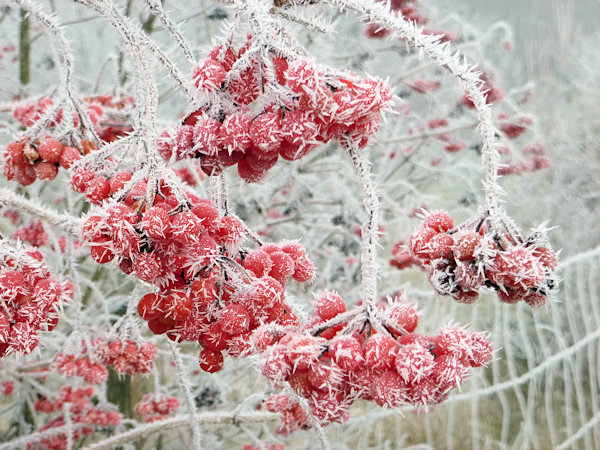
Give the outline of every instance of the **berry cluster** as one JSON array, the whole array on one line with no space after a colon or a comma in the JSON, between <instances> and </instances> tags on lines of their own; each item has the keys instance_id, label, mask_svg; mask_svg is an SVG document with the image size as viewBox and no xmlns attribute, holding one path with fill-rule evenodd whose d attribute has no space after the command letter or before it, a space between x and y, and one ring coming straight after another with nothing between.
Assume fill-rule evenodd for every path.
<instances>
[{"instance_id":1,"label":"berry cluster","mask_svg":"<svg viewBox=\"0 0 600 450\"><path fill-rule=\"evenodd\" d=\"M311 427L308 415L299 402L292 399L287 394L273 394L266 399L263 403L257 406L260 408L264 405L269 412L280 414L280 424L276 430L277 433L288 436L288 434L301 429L308 429Z\"/></svg>"},{"instance_id":2,"label":"berry cluster","mask_svg":"<svg viewBox=\"0 0 600 450\"><path fill-rule=\"evenodd\" d=\"M255 345L264 347L263 374L277 385L287 382L297 395L306 399L311 415L323 423L347 421L350 407L357 398L374 401L380 406L395 407L406 404L422 407L439 403L468 377L472 367L479 367L490 361L492 348L488 338L483 333L472 333L458 326L450 325L442 329L437 336L426 336L413 333L419 321L414 305L401 301L379 304L375 311L368 312L368 307L348 312L342 298L336 292L325 292L316 298L314 307L315 315L303 329L292 330L266 326L254 335ZM285 413L285 425L282 429L288 431L308 425L293 406L278 398L272 409ZM370 315L371 320L366 320L365 315Z\"/></svg>"},{"instance_id":3,"label":"berry cluster","mask_svg":"<svg viewBox=\"0 0 600 450\"><path fill-rule=\"evenodd\" d=\"M165 334L173 340L199 341L204 348L199 356L200 366L205 371L214 372L220 369L223 363L222 351L227 349L233 355L240 355L247 351L250 331L267 322L292 323L298 322L284 301L284 285L292 278L301 283L310 280L314 273L314 266L299 243L290 241L279 244L266 244L258 249L247 251L239 247L246 230L240 220L232 215L221 216L209 200L187 195L187 203L182 206L167 186L161 185L152 206L148 207L139 202L146 197L146 185L134 187L122 201L91 210L85 220L82 231L83 241L89 245L92 257L97 263L106 263L116 258L122 271L159 288L158 292L145 295L139 300L138 311L154 334Z\"/></svg>"},{"instance_id":4,"label":"berry cluster","mask_svg":"<svg viewBox=\"0 0 600 450\"><path fill-rule=\"evenodd\" d=\"M51 367L59 373L67 377L73 377L77 376L82 377L87 384L98 384L107 380L108 378L108 371L103 363L93 362L86 356L77 357L76 355L69 355L57 354Z\"/></svg>"},{"instance_id":5,"label":"berry cluster","mask_svg":"<svg viewBox=\"0 0 600 450\"><path fill-rule=\"evenodd\" d=\"M29 353L39 344L39 331L50 331L56 326L58 319L57 307L66 292L65 286L52 277L48 268L43 261L43 256L38 250L29 249L18 253L3 246L0 251L0 357L13 353Z\"/></svg>"},{"instance_id":6,"label":"berry cluster","mask_svg":"<svg viewBox=\"0 0 600 450\"><path fill-rule=\"evenodd\" d=\"M147 423L159 421L165 419L170 414L179 408L180 404L178 399L175 397L168 397L150 393L145 395L140 402L135 405L135 412L142 417L142 420Z\"/></svg>"},{"instance_id":7,"label":"berry cluster","mask_svg":"<svg viewBox=\"0 0 600 450\"><path fill-rule=\"evenodd\" d=\"M557 257L553 249L539 243L539 236L535 235L525 241L515 233L507 230L500 232L493 232L491 227L484 227L485 218L455 228L452 218L445 211L435 211L428 214L421 225L411 236L409 242L409 249L411 253L429 273L430 280L438 292L443 295L451 295L457 302L470 303L476 301L480 287L490 287L496 290L501 301L508 303L515 303L522 300L535 307L545 304L547 295L557 286L553 274L557 266Z\"/></svg>"},{"instance_id":8,"label":"berry cluster","mask_svg":"<svg viewBox=\"0 0 600 450\"><path fill-rule=\"evenodd\" d=\"M14 180L24 186L30 185L37 179L46 181L54 179L58 175L59 166L67 169L84 154L92 147L91 142L86 140L81 141L82 150L72 146L66 146L58 140L48 136L44 140L31 142L26 140L8 142L4 153L5 159L4 174L8 180Z\"/></svg>"},{"instance_id":9,"label":"berry cluster","mask_svg":"<svg viewBox=\"0 0 600 450\"><path fill-rule=\"evenodd\" d=\"M85 342L80 356L59 354L55 357L52 367L60 373L68 377L78 376L83 377L85 382L89 384L97 384L107 380L108 376L107 366L113 366L115 371L119 374L126 373L130 375L150 372L153 367L153 361L156 354L156 348L151 342L144 342L139 345L130 340L107 342L99 338L92 341L94 358L87 356Z\"/></svg>"},{"instance_id":10,"label":"berry cluster","mask_svg":"<svg viewBox=\"0 0 600 450\"><path fill-rule=\"evenodd\" d=\"M27 242L31 245L35 247L43 246L48 243L48 236L40 219L34 219L27 225L18 228L14 231L13 236L14 239L19 239L22 241Z\"/></svg>"},{"instance_id":11,"label":"berry cluster","mask_svg":"<svg viewBox=\"0 0 600 450\"><path fill-rule=\"evenodd\" d=\"M195 83L199 90L210 98L208 105L188 116L181 125L164 132L159 143L159 151L166 160L200 157L200 166L207 175L216 175L227 167L237 164L239 175L248 182L259 181L280 157L287 160L297 160L314 150L320 144L337 139L343 142L347 139L356 140L362 148L379 126L381 112L392 102L391 88L381 80L373 78L363 79L349 74L342 77L334 75L306 60L288 60L271 52L265 59L256 51L254 42L251 37L238 52L231 47L221 46L214 48L205 60L200 61L193 73ZM254 102L261 105L259 110L253 110L249 105Z\"/></svg>"},{"instance_id":12,"label":"berry cluster","mask_svg":"<svg viewBox=\"0 0 600 450\"><path fill-rule=\"evenodd\" d=\"M101 360L102 364L113 366L118 375L124 373L131 375L148 373L154 368L154 360L157 350L155 346L150 342L137 343L128 339L124 341L106 341L100 338L93 341L94 351L95 355Z\"/></svg>"},{"instance_id":13,"label":"berry cluster","mask_svg":"<svg viewBox=\"0 0 600 450\"><path fill-rule=\"evenodd\" d=\"M100 205L112 195L116 194L131 180L132 176L131 172L127 171L120 172L109 177L94 171L87 167L83 166L73 170L71 174L71 187L77 192L84 194L89 202L93 204ZM142 182L133 188L127 202L128 204L137 206L136 200L142 200L146 190L146 183Z\"/></svg>"},{"instance_id":14,"label":"berry cluster","mask_svg":"<svg viewBox=\"0 0 600 450\"><path fill-rule=\"evenodd\" d=\"M104 427L117 427L121 422L122 417L120 413L112 411L106 411L95 407L91 399L94 394L94 389L90 387L79 389L73 389L69 387L63 387L59 398L51 399L42 396L34 403L34 409L39 412L50 413L63 410L65 404L69 405L70 423L85 425L81 427L74 427L71 437L75 442L91 434L94 430L93 426ZM69 439L66 434L54 434L34 443L28 443L27 448L31 450L39 448L39 444L46 449L62 450L67 448ZM42 431L67 425L64 415L59 415L42 426L38 431Z\"/></svg>"}]
</instances>

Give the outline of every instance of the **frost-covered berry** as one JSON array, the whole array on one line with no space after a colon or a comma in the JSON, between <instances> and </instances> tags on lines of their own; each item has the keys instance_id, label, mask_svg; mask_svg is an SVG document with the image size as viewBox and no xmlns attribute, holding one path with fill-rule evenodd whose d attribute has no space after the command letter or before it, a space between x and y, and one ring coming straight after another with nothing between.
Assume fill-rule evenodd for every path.
<instances>
[{"instance_id":1,"label":"frost-covered berry","mask_svg":"<svg viewBox=\"0 0 600 450\"><path fill-rule=\"evenodd\" d=\"M240 305L236 304L230 304L221 310L218 317L218 321L220 324L223 331L231 335L238 335L248 330L250 326L250 317L247 309Z\"/></svg>"},{"instance_id":2,"label":"frost-covered berry","mask_svg":"<svg viewBox=\"0 0 600 450\"><path fill-rule=\"evenodd\" d=\"M63 146L61 142L53 138L49 137L42 141L38 147L38 153L41 158L46 161L52 163L58 163L60 159Z\"/></svg>"},{"instance_id":3,"label":"frost-covered berry","mask_svg":"<svg viewBox=\"0 0 600 450\"><path fill-rule=\"evenodd\" d=\"M400 347L397 353L395 364L396 371L406 383L418 383L431 375L434 365L434 357L429 350L418 343L414 343Z\"/></svg>"},{"instance_id":4,"label":"frost-covered berry","mask_svg":"<svg viewBox=\"0 0 600 450\"><path fill-rule=\"evenodd\" d=\"M343 300L336 291L325 291L315 296L313 307L317 315L324 321L326 321L333 318L339 314L346 312L347 308Z\"/></svg>"},{"instance_id":5,"label":"frost-covered berry","mask_svg":"<svg viewBox=\"0 0 600 450\"><path fill-rule=\"evenodd\" d=\"M362 345L355 337L347 335L336 335L331 341L329 348L329 352L333 360L341 368L348 371L352 371L361 366L364 362L364 354Z\"/></svg>"},{"instance_id":6,"label":"frost-covered berry","mask_svg":"<svg viewBox=\"0 0 600 450\"><path fill-rule=\"evenodd\" d=\"M223 354L219 351L213 351L206 348L200 352L199 358L199 362L200 368L206 372L211 373L218 372L223 366L224 361Z\"/></svg>"},{"instance_id":7,"label":"frost-covered berry","mask_svg":"<svg viewBox=\"0 0 600 450\"><path fill-rule=\"evenodd\" d=\"M398 349L398 346L395 340L389 336L384 334L375 334L367 339L364 345L365 361L366 366L374 370L381 370L392 369L395 365L395 361Z\"/></svg>"}]
</instances>

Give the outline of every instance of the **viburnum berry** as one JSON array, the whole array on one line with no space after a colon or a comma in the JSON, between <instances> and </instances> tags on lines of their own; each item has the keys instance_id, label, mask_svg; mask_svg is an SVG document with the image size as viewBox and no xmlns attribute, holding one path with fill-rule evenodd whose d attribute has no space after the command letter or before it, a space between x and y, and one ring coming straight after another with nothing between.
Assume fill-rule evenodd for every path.
<instances>
[{"instance_id":1,"label":"viburnum berry","mask_svg":"<svg viewBox=\"0 0 600 450\"><path fill-rule=\"evenodd\" d=\"M454 225L451 216L447 212L443 211L433 211L428 214L425 218L422 225L424 228L428 228L432 229L437 232L446 232L452 229Z\"/></svg>"},{"instance_id":2,"label":"viburnum berry","mask_svg":"<svg viewBox=\"0 0 600 450\"><path fill-rule=\"evenodd\" d=\"M193 213L189 211L182 211L171 217L171 234L174 239L184 244L190 243L190 242L199 238L202 232L202 223L198 217Z\"/></svg>"},{"instance_id":3,"label":"viburnum berry","mask_svg":"<svg viewBox=\"0 0 600 450\"><path fill-rule=\"evenodd\" d=\"M399 348L396 356L395 367L397 372L406 383L417 383L425 379L431 375L434 367L434 357L428 349L416 342L414 343L405 345Z\"/></svg>"},{"instance_id":4,"label":"viburnum berry","mask_svg":"<svg viewBox=\"0 0 600 450\"><path fill-rule=\"evenodd\" d=\"M104 264L109 262L116 256L112 250L111 242L109 238L105 237L102 237L95 240L92 244L90 248L90 254L93 259L100 264Z\"/></svg>"},{"instance_id":5,"label":"viburnum berry","mask_svg":"<svg viewBox=\"0 0 600 450\"><path fill-rule=\"evenodd\" d=\"M392 369L395 364L395 360L398 350L398 346L395 340L390 336L383 334L375 334L368 338L364 344L365 364L368 367L374 370L383 370Z\"/></svg>"},{"instance_id":6,"label":"viburnum berry","mask_svg":"<svg viewBox=\"0 0 600 450\"><path fill-rule=\"evenodd\" d=\"M221 244L235 245L238 244L241 239L244 235L245 229L243 224L240 219L231 215L223 217L220 222L215 234Z\"/></svg>"},{"instance_id":7,"label":"viburnum berry","mask_svg":"<svg viewBox=\"0 0 600 450\"><path fill-rule=\"evenodd\" d=\"M223 366L224 360L222 352L218 351L213 351L206 348L200 352L199 359L199 364L201 369L209 373L213 373L219 371Z\"/></svg>"},{"instance_id":8,"label":"viburnum berry","mask_svg":"<svg viewBox=\"0 0 600 450\"><path fill-rule=\"evenodd\" d=\"M388 308L388 314L390 319L389 328L396 334L413 333L418 324L418 314L414 305L401 301L396 301Z\"/></svg>"},{"instance_id":9,"label":"viburnum berry","mask_svg":"<svg viewBox=\"0 0 600 450\"><path fill-rule=\"evenodd\" d=\"M75 162L81 158L80 150L74 147L68 146L63 148L58 162L60 166L68 170L73 164Z\"/></svg>"},{"instance_id":10,"label":"viburnum berry","mask_svg":"<svg viewBox=\"0 0 600 450\"><path fill-rule=\"evenodd\" d=\"M139 300L137 308L140 316L145 320L149 321L161 317L164 313L163 297L159 294L154 293L150 293L145 295Z\"/></svg>"},{"instance_id":11,"label":"viburnum berry","mask_svg":"<svg viewBox=\"0 0 600 450\"><path fill-rule=\"evenodd\" d=\"M336 335L331 341L329 345L329 353L337 365L341 368L348 371L352 371L361 366L364 362L364 354L362 345L355 337L347 335Z\"/></svg>"},{"instance_id":12,"label":"viburnum berry","mask_svg":"<svg viewBox=\"0 0 600 450\"><path fill-rule=\"evenodd\" d=\"M456 236L454 240L454 245L452 249L454 256L457 260L464 261L468 261L474 259L474 254L476 249L480 242L481 238L478 233L474 232L466 232Z\"/></svg>"},{"instance_id":13,"label":"viburnum berry","mask_svg":"<svg viewBox=\"0 0 600 450\"><path fill-rule=\"evenodd\" d=\"M156 254L152 252L142 252L134 255L133 261L133 269L137 278L143 281L150 282L154 282L156 278L160 276L163 271L163 268L160 257Z\"/></svg>"},{"instance_id":14,"label":"viburnum berry","mask_svg":"<svg viewBox=\"0 0 600 450\"><path fill-rule=\"evenodd\" d=\"M238 335L248 330L250 326L250 317L247 309L240 305L236 304L229 304L220 311L218 318L218 322L219 322L223 331L231 335Z\"/></svg>"},{"instance_id":15,"label":"viburnum berry","mask_svg":"<svg viewBox=\"0 0 600 450\"><path fill-rule=\"evenodd\" d=\"M277 251L279 252L274 252L268 255L272 263L272 266L269 272L269 275L279 281L283 284L295 273L295 265L292 257L288 254L282 251Z\"/></svg>"},{"instance_id":16,"label":"viburnum berry","mask_svg":"<svg viewBox=\"0 0 600 450\"><path fill-rule=\"evenodd\" d=\"M164 316L173 320L174 321L179 321L184 319L190 314L193 304L192 300L185 292L179 291L172 291L163 298Z\"/></svg>"},{"instance_id":17,"label":"viburnum berry","mask_svg":"<svg viewBox=\"0 0 600 450\"><path fill-rule=\"evenodd\" d=\"M90 202L96 204L100 204L109 197L110 193L110 184L108 180L102 176L95 176L90 180L88 181L85 190L85 194Z\"/></svg>"},{"instance_id":18,"label":"viburnum berry","mask_svg":"<svg viewBox=\"0 0 600 450\"><path fill-rule=\"evenodd\" d=\"M50 163L58 163L60 159L61 153L63 149L63 146L61 142L57 140L50 137L48 137L43 141L42 141L38 147L38 153L41 158L46 161Z\"/></svg>"},{"instance_id":19,"label":"viburnum berry","mask_svg":"<svg viewBox=\"0 0 600 450\"><path fill-rule=\"evenodd\" d=\"M141 225L145 232L153 239L165 239L170 235L171 227L171 220L169 215L162 207L154 206L145 211L142 217Z\"/></svg>"},{"instance_id":20,"label":"viburnum berry","mask_svg":"<svg viewBox=\"0 0 600 450\"><path fill-rule=\"evenodd\" d=\"M520 287L527 288L532 288L538 286L543 282L544 276L544 272L543 267L540 261L535 255L532 249L520 246L516 246L498 253L494 261L493 267L489 270L489 274L492 281L499 285L514 288Z\"/></svg>"},{"instance_id":21,"label":"viburnum berry","mask_svg":"<svg viewBox=\"0 0 600 450\"><path fill-rule=\"evenodd\" d=\"M202 61L195 67L192 75L195 84L198 89L204 92L209 93L214 92L220 89L227 73L227 72L220 63L211 59L207 59Z\"/></svg>"},{"instance_id":22,"label":"viburnum berry","mask_svg":"<svg viewBox=\"0 0 600 450\"><path fill-rule=\"evenodd\" d=\"M325 291L314 297L313 307L317 315L324 321L326 321L335 317L339 314L346 312L347 308L342 298L334 291Z\"/></svg>"}]
</instances>

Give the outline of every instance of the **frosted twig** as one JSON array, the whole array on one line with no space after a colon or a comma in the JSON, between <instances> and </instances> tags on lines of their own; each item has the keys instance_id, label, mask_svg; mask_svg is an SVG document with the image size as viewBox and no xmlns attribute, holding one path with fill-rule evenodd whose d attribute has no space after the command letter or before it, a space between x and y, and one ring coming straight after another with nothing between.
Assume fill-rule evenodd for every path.
<instances>
[{"instance_id":1,"label":"frosted twig","mask_svg":"<svg viewBox=\"0 0 600 450\"><path fill-rule=\"evenodd\" d=\"M193 441L193 449L202 449L202 436L199 428L199 424L197 418L197 410L191 387L184 375L183 370L183 363L179 349L175 345L173 341L169 341L169 345L173 356L177 371L177 376L178 382L184 391L189 412L190 418L190 425L192 429Z\"/></svg>"},{"instance_id":2,"label":"frosted twig","mask_svg":"<svg viewBox=\"0 0 600 450\"><path fill-rule=\"evenodd\" d=\"M93 450L110 449L149 435L155 433L184 427L189 425L192 419L190 415L181 415L172 418L168 418L161 421L140 426L126 432L111 437L99 442L86 447L86 450ZM243 414L212 412L208 412L195 415L196 424L203 425L249 423L258 423L279 420L279 415L271 413L267 413L255 412Z\"/></svg>"},{"instance_id":3,"label":"frosted twig","mask_svg":"<svg viewBox=\"0 0 600 450\"><path fill-rule=\"evenodd\" d=\"M80 220L74 217L54 211L35 201L27 199L5 188L0 188L0 205L7 204L33 215L52 225L60 228L75 236L79 236L80 224Z\"/></svg>"},{"instance_id":4,"label":"frosted twig","mask_svg":"<svg viewBox=\"0 0 600 450\"><path fill-rule=\"evenodd\" d=\"M153 15L159 19L165 28L178 44L184 54L190 70L195 66L195 59L191 50L187 43L183 38L180 32L163 9L161 1L157 0L146 0L147 3Z\"/></svg>"},{"instance_id":5,"label":"frosted twig","mask_svg":"<svg viewBox=\"0 0 600 450\"><path fill-rule=\"evenodd\" d=\"M359 180L363 197L363 203L367 217L361 228L361 244L362 248L361 261L361 292L363 300L367 308L367 313L371 321L377 299L377 261L378 227L379 201L375 188L371 179L371 175L368 161L360 151L356 142L351 139L346 139L345 143Z\"/></svg>"}]
</instances>

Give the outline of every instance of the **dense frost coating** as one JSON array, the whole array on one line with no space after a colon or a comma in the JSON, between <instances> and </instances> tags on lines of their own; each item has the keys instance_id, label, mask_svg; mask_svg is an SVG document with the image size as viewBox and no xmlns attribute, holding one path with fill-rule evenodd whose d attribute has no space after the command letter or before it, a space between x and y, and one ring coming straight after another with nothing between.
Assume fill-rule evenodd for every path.
<instances>
[{"instance_id":1,"label":"dense frost coating","mask_svg":"<svg viewBox=\"0 0 600 450\"><path fill-rule=\"evenodd\" d=\"M535 116L525 110L532 90L507 88L490 63L461 55L462 51L479 56L511 36L504 24L479 35L459 21L437 20L433 10L416 0L232 1L183 6L151 0L123 5L113 0L78 0L58 8L44 0L12 0L0 4L7 26L0 31L0 72L9 81L0 92L0 150L6 187L0 187L0 403L0 424L9 446L31 448L166 446L183 439L194 448L231 447L280 449L287 446L366 447L419 445L422 432L434 447L446 438L448 446L493 444L528 447L532 426L524 426L509 443L506 431L539 415L522 384L544 380L550 388L567 383L552 381L553 368L598 338L587 317L581 342L573 345L543 322L545 310L509 312L520 299L534 308L544 305L557 293L559 260L546 235L546 223L524 236L503 208L499 176L533 174L550 166ZM596 410L579 405L578 418L548 418L552 444L576 442L596 425L592 418L575 433L572 424ZM455 420L469 399L460 428L474 430L465 442ZM509 363L487 368L498 350ZM426 420L400 411L438 414ZM464 305L448 306L444 294ZM488 302L488 293L495 293L502 302Z\"/></svg>"}]
</instances>

